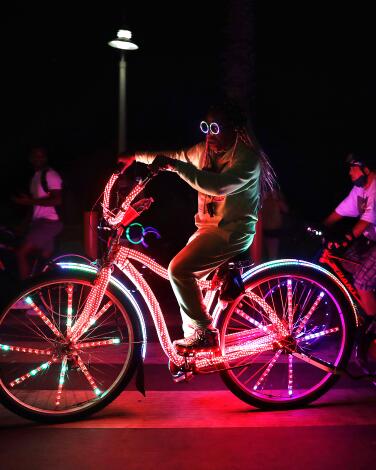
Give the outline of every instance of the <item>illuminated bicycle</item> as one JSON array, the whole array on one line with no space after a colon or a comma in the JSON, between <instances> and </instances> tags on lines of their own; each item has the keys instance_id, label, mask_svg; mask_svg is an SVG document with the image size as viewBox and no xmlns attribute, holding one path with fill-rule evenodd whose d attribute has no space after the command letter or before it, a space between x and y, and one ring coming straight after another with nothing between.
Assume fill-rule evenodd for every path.
<instances>
[{"instance_id":1,"label":"illuminated bicycle","mask_svg":"<svg viewBox=\"0 0 376 470\"><path fill-rule=\"evenodd\" d=\"M351 351L353 334L358 321L356 307L343 283L326 269L306 261L282 260L246 268L246 263L234 261L216 271L211 279L200 281L205 303L220 331L220 351L198 352L189 356L178 355L172 343L160 305L154 293L140 272L140 267L146 267L160 277L168 279L167 270L145 254L121 243L124 231L152 202L151 198L134 201L154 175L149 175L126 196L120 208L113 208L111 193L119 174L113 174L106 186L103 199L103 213L108 239L103 259L96 266L62 261L59 270L33 281L0 311L0 399L5 406L22 416L39 421L58 422L82 418L100 410L116 398L136 375L138 387L142 391L142 366L147 350L147 337L143 315L151 314L162 347L173 370L180 372L180 378L187 380L196 375L219 372L228 388L239 398L256 407L280 409L301 406L318 398L332 386L347 363ZM16 309L21 301L30 306L27 311ZM114 275L114 267L122 272L121 277Z\"/></svg>"}]
</instances>

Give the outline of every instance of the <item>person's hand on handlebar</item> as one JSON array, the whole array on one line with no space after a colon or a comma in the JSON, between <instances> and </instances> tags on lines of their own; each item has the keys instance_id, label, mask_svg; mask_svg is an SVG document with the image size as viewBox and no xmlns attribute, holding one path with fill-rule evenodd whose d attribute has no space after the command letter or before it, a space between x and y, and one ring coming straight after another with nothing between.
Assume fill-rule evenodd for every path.
<instances>
[{"instance_id":1,"label":"person's hand on handlebar","mask_svg":"<svg viewBox=\"0 0 376 470\"><path fill-rule=\"evenodd\" d=\"M347 249L353 242L355 237L351 234L346 234L344 237L337 240L334 240L328 241L327 246L330 250L335 250L339 251Z\"/></svg>"},{"instance_id":2,"label":"person's hand on handlebar","mask_svg":"<svg viewBox=\"0 0 376 470\"><path fill-rule=\"evenodd\" d=\"M149 167L150 171L155 174L159 172L159 171L170 170L170 171L175 169L175 163L174 159L171 158L164 155L157 155Z\"/></svg>"},{"instance_id":3,"label":"person's hand on handlebar","mask_svg":"<svg viewBox=\"0 0 376 470\"><path fill-rule=\"evenodd\" d=\"M120 154L117 159L117 162L120 164L124 165L122 170L122 174L135 160L135 156L133 155Z\"/></svg>"}]
</instances>

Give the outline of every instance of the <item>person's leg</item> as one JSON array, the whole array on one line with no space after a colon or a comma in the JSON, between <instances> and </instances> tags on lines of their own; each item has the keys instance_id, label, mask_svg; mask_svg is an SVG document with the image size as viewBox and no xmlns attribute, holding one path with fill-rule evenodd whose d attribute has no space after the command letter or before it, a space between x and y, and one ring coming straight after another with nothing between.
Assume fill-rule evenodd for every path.
<instances>
[{"instance_id":1,"label":"person's leg","mask_svg":"<svg viewBox=\"0 0 376 470\"><path fill-rule=\"evenodd\" d=\"M249 247L252 239L251 235L235 236L221 230L198 230L191 238L188 243L176 256L171 262L169 266L169 278L180 308L183 319L185 333L190 330L186 327L188 318L195 329L206 328L211 324L212 319L206 310L200 289L196 281L203 278L227 260Z\"/></svg>"},{"instance_id":2,"label":"person's leg","mask_svg":"<svg viewBox=\"0 0 376 470\"><path fill-rule=\"evenodd\" d=\"M17 250L17 260L18 264L19 276L21 280L25 280L30 274L31 268L29 259L32 253L36 252L36 248L33 243L29 241L25 241Z\"/></svg>"},{"instance_id":3,"label":"person's leg","mask_svg":"<svg viewBox=\"0 0 376 470\"><path fill-rule=\"evenodd\" d=\"M360 297L362 307L365 313L369 316L376 316L376 297L374 292L369 290L366 290L358 288L358 292Z\"/></svg>"}]
</instances>

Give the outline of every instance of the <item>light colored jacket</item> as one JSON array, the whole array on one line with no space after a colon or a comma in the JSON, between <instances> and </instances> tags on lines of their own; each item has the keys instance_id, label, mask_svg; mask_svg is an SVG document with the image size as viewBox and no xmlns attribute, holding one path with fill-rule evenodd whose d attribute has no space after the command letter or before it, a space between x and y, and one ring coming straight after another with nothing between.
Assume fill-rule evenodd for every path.
<instances>
[{"instance_id":1,"label":"light colored jacket","mask_svg":"<svg viewBox=\"0 0 376 470\"><path fill-rule=\"evenodd\" d=\"M260 163L257 153L238 139L230 149L211 158L207 155L205 142L200 143L188 149L175 152L142 152L135 155L136 161L147 164L151 164L157 154L163 154L175 160L175 170L181 178L198 191L198 211L195 217L195 223L198 228L211 227L218 227L230 232L254 234L259 204L259 189Z\"/></svg>"}]
</instances>

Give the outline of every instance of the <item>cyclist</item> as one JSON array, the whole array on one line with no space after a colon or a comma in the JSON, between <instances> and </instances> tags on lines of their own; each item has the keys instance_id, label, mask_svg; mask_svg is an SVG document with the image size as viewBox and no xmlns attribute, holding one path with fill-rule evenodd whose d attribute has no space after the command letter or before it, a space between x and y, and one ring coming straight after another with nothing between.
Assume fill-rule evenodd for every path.
<instances>
[{"instance_id":1,"label":"cyclist","mask_svg":"<svg viewBox=\"0 0 376 470\"><path fill-rule=\"evenodd\" d=\"M329 242L328 247L331 249L344 250L344 257L356 263L344 263L344 267L354 275L354 284L359 294L362 307L367 317L365 323L366 331L375 330L376 308L376 297L375 293L376 285L376 171L375 158L364 155L348 154L347 161L349 168L349 175L354 185L349 194L325 220L324 223L328 228L345 217L349 217L357 219L350 232L345 234L342 239Z\"/></svg>"},{"instance_id":2,"label":"cyclist","mask_svg":"<svg viewBox=\"0 0 376 470\"><path fill-rule=\"evenodd\" d=\"M193 188L198 191L198 211L195 217L197 231L192 235L187 244L175 257L171 262L168 269L170 282L180 307L183 323L184 338L174 342L177 351L182 353L198 349L210 349L218 347L219 342L217 329L212 326L212 318L206 310L200 290L197 285L197 280L202 279L226 261L249 248L254 237L261 192L274 184L274 173L266 156L262 151L252 133L246 130L246 119L240 108L232 103L225 102L210 108L205 120L199 126L206 137L205 141L185 150L158 155L154 152L137 153L133 156L122 155L117 159L127 167L135 160L147 164L151 164L152 170L167 170L175 172Z\"/></svg>"}]
</instances>

